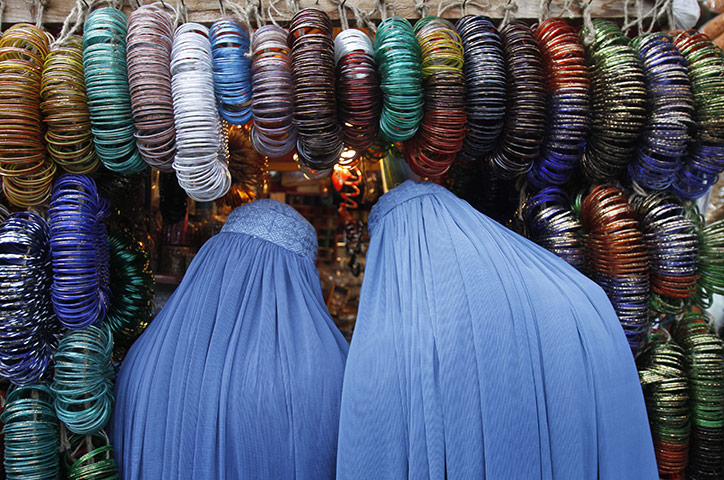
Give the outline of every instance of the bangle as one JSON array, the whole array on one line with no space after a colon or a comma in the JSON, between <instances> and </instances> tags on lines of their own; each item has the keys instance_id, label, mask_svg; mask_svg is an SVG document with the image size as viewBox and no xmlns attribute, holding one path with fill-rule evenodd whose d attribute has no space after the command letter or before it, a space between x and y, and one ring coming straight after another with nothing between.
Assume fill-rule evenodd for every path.
<instances>
[{"instance_id":1,"label":"bangle","mask_svg":"<svg viewBox=\"0 0 724 480\"><path fill-rule=\"evenodd\" d=\"M466 122L462 42L450 21L437 17L427 17L416 22L414 30L421 47L422 55L422 71L424 83L424 116L415 137L405 142L404 155L412 171L420 176L433 177L443 175L449 168L463 144Z\"/></svg>"},{"instance_id":2,"label":"bangle","mask_svg":"<svg viewBox=\"0 0 724 480\"><path fill-rule=\"evenodd\" d=\"M289 56L290 50L287 44L287 32L282 28L275 25L266 25L259 28L254 34L252 44L252 71L253 93L252 101L253 125L251 132L251 140L255 149L259 154L274 158L281 157L292 151L296 147L297 133L293 121L293 111L294 105L291 63Z\"/></svg>"},{"instance_id":3,"label":"bangle","mask_svg":"<svg viewBox=\"0 0 724 480\"><path fill-rule=\"evenodd\" d=\"M118 478L118 471L114 456L114 449L106 432L102 430L92 435L84 435L70 434L68 439L67 448L64 455L65 470L67 475L67 480L94 480L105 479L110 480Z\"/></svg>"},{"instance_id":4,"label":"bangle","mask_svg":"<svg viewBox=\"0 0 724 480\"><path fill-rule=\"evenodd\" d=\"M52 279L48 225L43 218L32 212L19 212L11 214L0 226L0 266L0 298L4 306L0 314L0 375L18 386L41 382L52 367L52 354L56 345L59 326L50 304L50 295Z\"/></svg>"},{"instance_id":5,"label":"bangle","mask_svg":"<svg viewBox=\"0 0 724 480\"><path fill-rule=\"evenodd\" d=\"M47 130L45 137L47 144L49 158L67 172L79 174L87 174L93 171L99 164L94 145L84 79L82 57L82 39L77 36L70 36L66 42L52 50L46 57L42 74L41 89L42 102L40 106L42 111Z\"/></svg>"},{"instance_id":6,"label":"bangle","mask_svg":"<svg viewBox=\"0 0 724 480\"><path fill-rule=\"evenodd\" d=\"M402 142L413 137L417 131L423 116L424 95L422 87L422 78L421 62L422 52L412 27L406 19L399 17L389 17L381 22L377 29L374 42L375 57L380 77L383 104L380 120L380 131L388 143Z\"/></svg>"},{"instance_id":7,"label":"bangle","mask_svg":"<svg viewBox=\"0 0 724 480\"><path fill-rule=\"evenodd\" d=\"M465 98L467 121L466 133L461 153L468 160L478 160L492 151L503 128L506 98L505 67L502 43L497 29L489 18L484 16L465 16L457 22L456 28L461 38L464 52Z\"/></svg>"},{"instance_id":8,"label":"bangle","mask_svg":"<svg viewBox=\"0 0 724 480\"><path fill-rule=\"evenodd\" d=\"M143 170L146 166L137 150L135 136L136 130L134 125L126 64L126 30L127 16L118 9L107 7L92 11L84 24L83 45L83 64L90 115L96 151L106 168L117 173L130 174Z\"/></svg>"},{"instance_id":9,"label":"bangle","mask_svg":"<svg viewBox=\"0 0 724 480\"><path fill-rule=\"evenodd\" d=\"M173 103L171 87L170 58L174 27L170 14L159 4L142 5L131 13L128 18L128 31L126 39L126 53L129 90L134 123L136 144L141 157L147 164L162 171L172 171L172 164L175 153L175 133Z\"/></svg>"},{"instance_id":10,"label":"bangle","mask_svg":"<svg viewBox=\"0 0 724 480\"><path fill-rule=\"evenodd\" d=\"M214 87L220 114L227 122L233 125L243 125L250 121L252 117L251 99L252 95L251 70L251 60L246 55L249 51L250 43L248 34L242 25L234 19L223 19L214 23L208 31L212 49Z\"/></svg>"},{"instance_id":11,"label":"bangle","mask_svg":"<svg viewBox=\"0 0 724 480\"><path fill-rule=\"evenodd\" d=\"M55 396L54 405L58 417L71 432L84 435L93 434L104 428L110 419L114 399L113 384L115 374L112 361L113 349L113 338L109 324L98 327L92 325L78 330L67 330L61 340L55 353L55 365L53 381L50 387Z\"/></svg>"},{"instance_id":12,"label":"bangle","mask_svg":"<svg viewBox=\"0 0 724 480\"><path fill-rule=\"evenodd\" d=\"M291 48L291 68L294 91L294 122L298 131L297 146L297 157L301 170L311 176L327 175L338 161L343 149L341 129L338 124L335 94L334 44L332 40L332 24L327 14L319 10L308 8L299 11L292 20L289 31L288 42Z\"/></svg>"},{"instance_id":13,"label":"bangle","mask_svg":"<svg viewBox=\"0 0 724 480\"><path fill-rule=\"evenodd\" d=\"M489 158L494 174L503 178L511 178L525 173L531 168L533 161L539 154L539 147L543 137L545 122L545 99L544 74L541 54L534 35L528 26L520 22L511 22L501 29L500 34L502 40L506 62L507 91L506 95L507 103L503 130L496 148Z\"/></svg>"},{"instance_id":14,"label":"bangle","mask_svg":"<svg viewBox=\"0 0 724 480\"><path fill-rule=\"evenodd\" d=\"M109 292L108 249L106 228L104 222L109 213L107 203L98 193L95 182L89 177L77 175L65 174L56 181L48 212L50 219L50 240L54 280L52 288L52 298L53 308L62 325L72 329L80 329L101 321L107 312Z\"/></svg>"},{"instance_id":15,"label":"bangle","mask_svg":"<svg viewBox=\"0 0 724 480\"><path fill-rule=\"evenodd\" d=\"M629 40L614 23L597 19L593 21L595 28L595 40L591 46L586 48L587 60L590 70L592 94L592 121L590 137L585 149L581 163L582 169L588 179L595 182L607 181L617 177L624 172L636 148L636 142L646 123L646 91L643 68L636 51L630 44ZM581 36L585 35L586 31L581 31Z\"/></svg>"},{"instance_id":16,"label":"bangle","mask_svg":"<svg viewBox=\"0 0 724 480\"><path fill-rule=\"evenodd\" d=\"M568 182L579 162L590 126L590 79L583 46L575 29L569 25L562 19L552 18L542 22L534 32L540 47L546 74L547 116L545 133L539 156L535 160L527 178L530 184L537 188L541 188L547 185L562 185Z\"/></svg>"}]
</instances>

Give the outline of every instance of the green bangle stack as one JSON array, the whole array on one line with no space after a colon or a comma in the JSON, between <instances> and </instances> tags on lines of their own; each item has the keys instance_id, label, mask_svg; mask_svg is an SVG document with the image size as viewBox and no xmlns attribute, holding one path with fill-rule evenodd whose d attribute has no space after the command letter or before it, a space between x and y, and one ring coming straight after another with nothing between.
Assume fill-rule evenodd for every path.
<instances>
[{"instance_id":1,"label":"green bangle stack","mask_svg":"<svg viewBox=\"0 0 724 480\"><path fill-rule=\"evenodd\" d=\"M65 469L68 480L115 480L119 478L117 467L113 454L114 450L107 435L103 430L93 435L71 435L69 439L70 448L65 455ZM85 452L79 457L75 457L81 452Z\"/></svg>"},{"instance_id":2,"label":"green bangle stack","mask_svg":"<svg viewBox=\"0 0 724 480\"><path fill-rule=\"evenodd\" d=\"M383 94L383 107L380 120L380 131L391 142L402 142L414 136L422 119L424 102L422 85L421 56L421 49L411 24L405 19L400 17L389 17L381 23L377 31L374 44L375 56L381 81L381 87Z\"/></svg>"},{"instance_id":3,"label":"green bangle stack","mask_svg":"<svg viewBox=\"0 0 724 480\"><path fill-rule=\"evenodd\" d=\"M89 16L84 26L83 45L83 63L87 94L96 151L102 162L108 169L118 173L131 174L143 170L146 166L137 149L135 137L136 130L133 121L126 63L126 52L125 45L127 16L119 10L108 7L93 11Z\"/></svg>"}]
</instances>

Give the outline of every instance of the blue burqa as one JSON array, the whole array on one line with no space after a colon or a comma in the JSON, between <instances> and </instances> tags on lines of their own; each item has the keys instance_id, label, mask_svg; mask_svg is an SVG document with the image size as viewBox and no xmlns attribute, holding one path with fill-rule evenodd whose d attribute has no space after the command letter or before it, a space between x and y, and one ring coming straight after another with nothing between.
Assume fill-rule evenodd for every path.
<instances>
[{"instance_id":1,"label":"blue burqa","mask_svg":"<svg viewBox=\"0 0 724 480\"><path fill-rule=\"evenodd\" d=\"M123 479L149 480L204 479L334 479L340 398L347 343L334 324L324 304L315 262L317 245L315 229L291 207L272 200L260 200L234 210L220 233L202 247L173 296L129 351L121 367L116 386L116 402L112 424L112 440Z\"/></svg>"},{"instance_id":2,"label":"blue burqa","mask_svg":"<svg viewBox=\"0 0 724 480\"><path fill-rule=\"evenodd\" d=\"M659 479L643 397L635 365L622 328L603 290L558 257L483 215L438 185L408 181L382 197L368 219L371 237L356 326L347 361L342 398L337 469L337 479L393 479L588 480Z\"/></svg>"}]
</instances>

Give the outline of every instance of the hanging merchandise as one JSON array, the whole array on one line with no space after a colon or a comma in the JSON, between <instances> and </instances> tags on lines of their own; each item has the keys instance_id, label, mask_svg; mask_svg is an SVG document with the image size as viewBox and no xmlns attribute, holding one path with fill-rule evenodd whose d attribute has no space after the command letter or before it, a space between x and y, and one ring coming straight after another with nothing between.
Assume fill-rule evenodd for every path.
<instances>
[{"instance_id":1,"label":"hanging merchandise","mask_svg":"<svg viewBox=\"0 0 724 480\"><path fill-rule=\"evenodd\" d=\"M81 329L104 320L107 311L109 295L109 259L106 227L104 223L109 214L109 205L98 193L95 182L89 177L77 175L64 174L55 183L49 208L50 242L52 255L53 273L52 298L53 309L64 328Z\"/></svg>"},{"instance_id":2,"label":"hanging merchandise","mask_svg":"<svg viewBox=\"0 0 724 480\"><path fill-rule=\"evenodd\" d=\"M0 418L3 424L4 444L4 466L7 480L45 479L50 480L59 478L58 433L58 421L53 406L53 393L44 385L31 385L26 387L15 387L8 393L7 402Z\"/></svg>"},{"instance_id":3,"label":"hanging merchandise","mask_svg":"<svg viewBox=\"0 0 724 480\"><path fill-rule=\"evenodd\" d=\"M626 334L632 351L636 354L642 345L649 326L649 310L650 294L648 254L644 238L639 223L634 217L634 209L629 203L624 193L618 188L599 184L584 200L581 207L581 216L585 227L588 231L586 240L587 268L590 277L604 289L616 312Z\"/></svg>"},{"instance_id":4,"label":"hanging merchandise","mask_svg":"<svg viewBox=\"0 0 724 480\"><path fill-rule=\"evenodd\" d=\"M503 130L497 146L490 159L494 174L503 178L511 178L528 172L539 153L539 147L543 138L545 123L545 93L543 64L540 51L533 33L527 25L521 22L513 21L500 30L506 62L507 104Z\"/></svg>"},{"instance_id":5,"label":"hanging merchandise","mask_svg":"<svg viewBox=\"0 0 724 480\"><path fill-rule=\"evenodd\" d=\"M685 60L668 35L661 33L638 35L631 43L637 50L643 64L648 95L649 113L639 144L638 150L628 167L628 173L634 183L645 190L667 190L672 183L680 166L690 140L688 132L693 126L694 106L692 92Z\"/></svg>"},{"instance_id":6,"label":"hanging merchandise","mask_svg":"<svg viewBox=\"0 0 724 480\"><path fill-rule=\"evenodd\" d=\"M119 478L117 466L114 457L114 450L107 435L103 430L95 434L86 436L73 434L69 435L68 446L64 456L67 480L115 480Z\"/></svg>"},{"instance_id":7,"label":"hanging merchandise","mask_svg":"<svg viewBox=\"0 0 724 480\"><path fill-rule=\"evenodd\" d=\"M232 126L228 129L229 167L232 180L232 186L228 193L220 200L223 204L228 205L233 209L256 199L263 188L268 172L268 159L260 154L254 149L250 136L251 129L249 125L243 126Z\"/></svg>"},{"instance_id":8,"label":"hanging merchandise","mask_svg":"<svg viewBox=\"0 0 724 480\"><path fill-rule=\"evenodd\" d=\"M106 324L98 327L92 325L79 330L67 330L60 341L55 356L55 365L53 381L50 387L54 394L54 405L58 417L72 433L84 435L97 433L106 426L110 419L113 407L113 382L115 375L112 359L113 349L113 338L110 326Z\"/></svg>"},{"instance_id":9,"label":"hanging merchandise","mask_svg":"<svg viewBox=\"0 0 724 480\"><path fill-rule=\"evenodd\" d=\"M595 37L595 41L586 47L587 60L591 73L592 118L591 132L584 153L581 164L584 173L588 179L594 182L603 182L619 177L625 170L636 149L636 142L646 122L646 91L644 71L636 50L630 45L630 41L616 25L610 22L597 19L593 21ZM585 29L580 33L584 37L588 33Z\"/></svg>"},{"instance_id":10,"label":"hanging merchandise","mask_svg":"<svg viewBox=\"0 0 724 480\"><path fill-rule=\"evenodd\" d=\"M153 309L154 285L154 278L149 266L148 255L140 243L136 241L130 231L112 234L108 239L110 263L110 289L111 293L109 308L105 321L112 331L115 344L120 345L130 345L143 331L150 321Z\"/></svg>"},{"instance_id":11,"label":"hanging merchandise","mask_svg":"<svg viewBox=\"0 0 724 480\"><path fill-rule=\"evenodd\" d=\"M3 191L11 204L24 208L41 204L49 198L56 167L52 160L46 158L46 150L43 140L43 129L40 110L42 73L44 61L49 49L48 36L38 28L27 24L16 24L5 31L0 38L0 173L3 177Z\"/></svg>"},{"instance_id":12,"label":"hanging merchandise","mask_svg":"<svg viewBox=\"0 0 724 480\"><path fill-rule=\"evenodd\" d=\"M505 113L506 87L505 80L505 67L502 44L497 30L490 18L483 16L465 16L457 22L456 29L461 38L464 55L463 69L465 76L465 100L467 119L465 136L460 154L470 160L476 160L486 155L492 151L503 128L503 120Z\"/></svg>"},{"instance_id":13,"label":"hanging merchandise","mask_svg":"<svg viewBox=\"0 0 724 480\"><path fill-rule=\"evenodd\" d=\"M689 395L686 367L686 357L682 349L672 340L667 332L656 330L649 335L649 343L637 358L637 363L653 438L660 478L665 479L684 479L688 461L690 432Z\"/></svg>"},{"instance_id":14,"label":"hanging merchandise","mask_svg":"<svg viewBox=\"0 0 724 480\"><path fill-rule=\"evenodd\" d=\"M289 57L290 50L287 44L287 32L282 28L275 25L264 25L254 32L252 44L252 72L253 92L252 101L253 123L251 138L255 149L262 155L275 158L284 156L295 149L297 138L297 133L293 121L294 103L291 64Z\"/></svg>"},{"instance_id":15,"label":"hanging merchandise","mask_svg":"<svg viewBox=\"0 0 724 480\"><path fill-rule=\"evenodd\" d=\"M107 7L92 11L84 25L83 44L83 64L86 88L96 151L106 168L117 173L130 174L143 170L146 166L139 153L134 135L137 131L134 126L126 65L126 14L115 8Z\"/></svg>"},{"instance_id":16,"label":"hanging merchandise","mask_svg":"<svg viewBox=\"0 0 724 480\"><path fill-rule=\"evenodd\" d=\"M469 204L437 184L406 182L385 194L374 206L369 219L370 239L356 325L346 365L340 413L336 479L449 479L476 478L501 479L657 479L656 461L638 374L623 332L604 292L578 271L535 244L474 210Z\"/></svg>"},{"instance_id":17,"label":"hanging merchandise","mask_svg":"<svg viewBox=\"0 0 724 480\"><path fill-rule=\"evenodd\" d=\"M212 57L211 46L208 36L208 29L202 25L194 23L185 23L177 28L174 37L171 56L172 87L177 150L173 166L179 183L189 196L197 201L213 201L225 195L231 186L231 178L227 165L227 142L215 100L213 88Z\"/></svg>"},{"instance_id":18,"label":"hanging merchandise","mask_svg":"<svg viewBox=\"0 0 724 480\"><path fill-rule=\"evenodd\" d=\"M711 307L714 294L724 295L724 219L705 225L703 217L698 216L694 219L698 226L698 269L699 279L697 283L696 304L705 309Z\"/></svg>"},{"instance_id":19,"label":"hanging merchandise","mask_svg":"<svg viewBox=\"0 0 724 480\"><path fill-rule=\"evenodd\" d=\"M18 212L10 215L0 226L0 297L2 304L0 311L0 375L17 385L26 385L40 382L52 368L52 357L56 346L59 327L50 302L50 293L52 278L48 227L44 219L36 214L28 212Z\"/></svg>"},{"instance_id":20,"label":"hanging merchandise","mask_svg":"<svg viewBox=\"0 0 724 480\"><path fill-rule=\"evenodd\" d=\"M334 475L343 373L348 345L325 308L316 264L317 236L313 227L290 206L271 200L257 200L234 210L220 232L205 243L191 263L180 285L155 319L131 347L120 368L116 388L117 398L110 430L120 469L125 480L145 479L232 478L272 480L296 478L331 479Z\"/></svg>"},{"instance_id":21,"label":"hanging merchandise","mask_svg":"<svg viewBox=\"0 0 724 480\"><path fill-rule=\"evenodd\" d=\"M338 117L346 147L361 153L370 148L378 135L381 104L381 95L372 42L363 31L355 29L345 29L337 35L334 41L335 48L336 82Z\"/></svg>"},{"instance_id":22,"label":"hanging merchandise","mask_svg":"<svg viewBox=\"0 0 724 480\"><path fill-rule=\"evenodd\" d=\"M535 187L541 188L547 185L562 185L568 182L579 163L590 127L590 79L585 57L585 51L575 29L559 18L552 18L544 21L536 28L535 33L541 52L545 69L547 100L546 114L547 118L545 134L540 152L527 176L528 182Z\"/></svg>"},{"instance_id":23,"label":"hanging merchandise","mask_svg":"<svg viewBox=\"0 0 724 480\"><path fill-rule=\"evenodd\" d=\"M694 118L697 124L694 144L689 146L689 151L672 185L673 191L682 198L693 199L700 197L717 181L719 175L724 169L724 53L703 34L690 30L675 36L674 43L687 61L690 81L693 92L695 111Z\"/></svg>"},{"instance_id":24,"label":"hanging merchandise","mask_svg":"<svg viewBox=\"0 0 724 480\"><path fill-rule=\"evenodd\" d=\"M722 479L724 456L724 366L722 359L724 348L721 341L711 330L706 317L696 313L687 313L674 328L673 335L686 354L686 371L689 384L689 406L691 417L691 444L689 452L689 465L688 474L693 480Z\"/></svg>"},{"instance_id":25,"label":"hanging merchandise","mask_svg":"<svg viewBox=\"0 0 724 480\"><path fill-rule=\"evenodd\" d=\"M67 172L78 174L88 174L94 170L100 162L95 150L86 93L82 59L83 51L81 37L71 35L64 43L53 48L46 57L42 74L41 89L42 102L40 106L47 129L45 136L49 158Z\"/></svg>"},{"instance_id":26,"label":"hanging merchandise","mask_svg":"<svg viewBox=\"0 0 724 480\"><path fill-rule=\"evenodd\" d=\"M251 60L247 55L250 45L249 36L244 27L236 20L229 18L216 21L210 28L209 34L212 50L214 87L219 111L224 120L233 125L244 125L252 119L252 95Z\"/></svg>"},{"instance_id":27,"label":"hanging merchandise","mask_svg":"<svg viewBox=\"0 0 724 480\"><path fill-rule=\"evenodd\" d=\"M136 145L142 158L148 165L163 171L172 171L172 164L175 153L175 133L173 103L171 84L170 61L174 27L174 23L169 13L159 3L138 7L128 16L128 29L126 51L129 89L135 129Z\"/></svg>"},{"instance_id":28,"label":"hanging merchandise","mask_svg":"<svg viewBox=\"0 0 724 480\"><path fill-rule=\"evenodd\" d=\"M660 193L635 198L633 203L636 208L636 217L640 223L649 255L649 270L652 307L657 311L663 313L679 313L688 304L687 300L695 294L698 277L697 272L697 249L698 243L696 225L687 216L685 209L675 198L666 194Z\"/></svg>"},{"instance_id":29,"label":"hanging merchandise","mask_svg":"<svg viewBox=\"0 0 724 480\"><path fill-rule=\"evenodd\" d=\"M585 261L585 253L583 231L583 225L573 212L567 195L559 187L547 187L534 195L524 204L523 213L527 230L527 237L558 256L580 271L584 271Z\"/></svg>"},{"instance_id":30,"label":"hanging merchandise","mask_svg":"<svg viewBox=\"0 0 724 480\"><path fill-rule=\"evenodd\" d=\"M332 182L335 189L339 194L341 198L338 212L343 221L345 237L345 247L350 258L348 264L354 276L358 276L361 272L361 266L357 258L362 251L363 224L355 218L350 210L357 210L362 199L362 191L360 187L364 182L362 171L359 166L359 162L354 162L349 165L337 165L332 175Z\"/></svg>"},{"instance_id":31,"label":"hanging merchandise","mask_svg":"<svg viewBox=\"0 0 724 480\"><path fill-rule=\"evenodd\" d=\"M309 8L300 10L293 18L289 30L288 43L291 48L291 57L292 77L294 88L294 122L298 131L297 148L298 161L302 171L311 176L327 175L338 161L343 149L342 133L337 121L337 108L335 98L335 77L334 44L332 38L332 24L327 14L318 10Z\"/></svg>"},{"instance_id":32,"label":"hanging merchandise","mask_svg":"<svg viewBox=\"0 0 724 480\"><path fill-rule=\"evenodd\" d=\"M417 131L423 116L424 98L422 84L423 78L421 68L421 47L409 22L402 17L390 17L383 20L377 28L374 42L375 56L380 77L383 104L380 120L380 133L390 142L401 142L412 138Z\"/></svg>"},{"instance_id":33,"label":"hanging merchandise","mask_svg":"<svg viewBox=\"0 0 724 480\"><path fill-rule=\"evenodd\" d=\"M463 49L461 40L454 27L449 21L438 17L426 17L416 22L414 30L422 50L422 68L424 91L424 115L416 136L405 142L404 149L405 158L413 172L418 175L428 177L436 177L444 174L449 169L457 154L461 150L465 133L466 114L465 109L465 89L463 69Z\"/></svg>"}]
</instances>

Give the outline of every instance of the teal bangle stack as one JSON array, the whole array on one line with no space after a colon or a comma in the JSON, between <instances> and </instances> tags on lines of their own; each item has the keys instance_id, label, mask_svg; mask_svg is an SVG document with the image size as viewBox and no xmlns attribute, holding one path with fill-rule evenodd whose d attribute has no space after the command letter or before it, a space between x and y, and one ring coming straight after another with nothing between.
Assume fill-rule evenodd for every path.
<instances>
[{"instance_id":1,"label":"teal bangle stack","mask_svg":"<svg viewBox=\"0 0 724 480\"><path fill-rule=\"evenodd\" d=\"M89 16L84 26L83 45L83 63L87 94L96 151L102 162L109 170L124 174L131 174L143 170L146 166L137 149L135 137L136 130L133 121L126 63L126 30L127 17L120 10L108 7L93 11Z\"/></svg>"},{"instance_id":2,"label":"teal bangle stack","mask_svg":"<svg viewBox=\"0 0 724 480\"><path fill-rule=\"evenodd\" d=\"M399 17L391 17L382 21L377 30L374 44L375 56L379 71L383 96L383 106L380 121L380 132L391 142L401 142L412 138L417 131L423 116L424 96L423 97L421 61L422 55L421 48L411 25L406 19Z\"/></svg>"}]
</instances>

